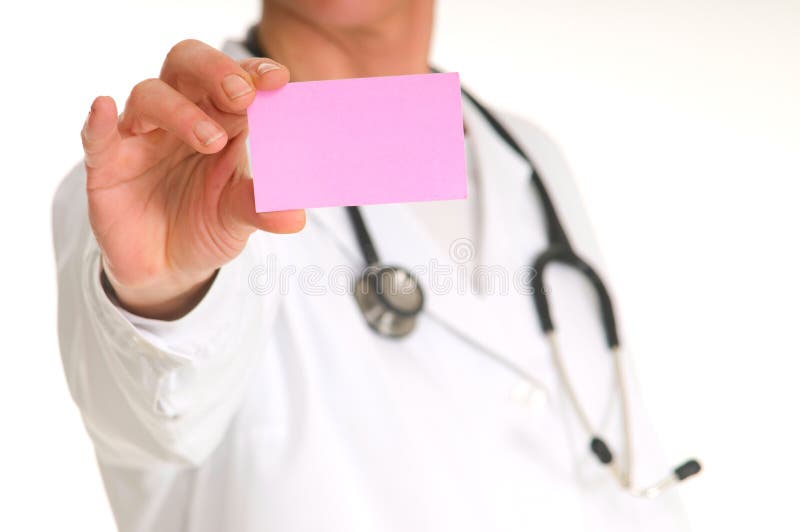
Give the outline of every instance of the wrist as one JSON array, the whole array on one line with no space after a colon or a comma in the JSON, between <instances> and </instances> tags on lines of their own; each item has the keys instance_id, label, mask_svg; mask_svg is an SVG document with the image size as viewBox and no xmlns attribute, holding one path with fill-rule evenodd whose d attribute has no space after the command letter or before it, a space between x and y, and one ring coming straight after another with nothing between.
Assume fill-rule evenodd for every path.
<instances>
[{"instance_id":1,"label":"wrist","mask_svg":"<svg viewBox=\"0 0 800 532\"><path fill-rule=\"evenodd\" d=\"M166 278L134 286L126 285L117 281L101 259L101 284L108 297L118 306L134 314L146 318L169 321L178 319L189 313L203 298L212 284L218 270L214 270L192 279L186 279Z\"/></svg>"}]
</instances>

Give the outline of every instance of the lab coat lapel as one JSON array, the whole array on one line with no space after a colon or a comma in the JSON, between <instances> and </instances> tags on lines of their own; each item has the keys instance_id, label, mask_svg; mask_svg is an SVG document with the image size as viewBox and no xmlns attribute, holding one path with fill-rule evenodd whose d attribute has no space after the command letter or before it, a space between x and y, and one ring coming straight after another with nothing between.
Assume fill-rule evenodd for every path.
<instances>
[{"instance_id":1,"label":"lab coat lapel","mask_svg":"<svg viewBox=\"0 0 800 532\"><path fill-rule=\"evenodd\" d=\"M488 340L499 353L528 368L531 361L529 347L540 342L530 297L520 293L518 274L530 265L532 253L544 245L544 233L520 218L529 218L536 205L532 200L530 181L530 167L494 131L471 104L465 100L463 110L465 122L475 151L482 211L481 252L481 265L490 278L494 270L501 273L505 287L497 283L485 288L480 304L493 319L501 320L501 325L493 327L494 337ZM523 353L520 346L526 346Z\"/></svg>"},{"instance_id":2,"label":"lab coat lapel","mask_svg":"<svg viewBox=\"0 0 800 532\"><path fill-rule=\"evenodd\" d=\"M464 119L476 151L477 166L479 175L482 213L482 261L488 265L500 265L506 267L516 267L513 261L518 260L519 251L524 247L526 256L539 243L521 242L517 239L520 231L517 209L521 208L524 213L528 214L537 207L532 201L530 182L530 168L525 160L515 153L494 131L469 101L465 99L463 109ZM525 227L525 234L531 228Z\"/></svg>"}]
</instances>

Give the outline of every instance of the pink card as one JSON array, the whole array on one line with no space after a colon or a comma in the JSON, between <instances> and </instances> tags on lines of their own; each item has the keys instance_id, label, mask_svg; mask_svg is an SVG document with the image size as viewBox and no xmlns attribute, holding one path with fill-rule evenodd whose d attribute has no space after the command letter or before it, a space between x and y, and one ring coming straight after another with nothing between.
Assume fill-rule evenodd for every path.
<instances>
[{"instance_id":1,"label":"pink card","mask_svg":"<svg viewBox=\"0 0 800 532\"><path fill-rule=\"evenodd\" d=\"M467 194L462 114L459 78L457 73L445 73L290 83L277 91L259 92L248 110L251 167L254 178L256 211L263 212L302 208L453 199L465 199Z\"/></svg>"}]
</instances>

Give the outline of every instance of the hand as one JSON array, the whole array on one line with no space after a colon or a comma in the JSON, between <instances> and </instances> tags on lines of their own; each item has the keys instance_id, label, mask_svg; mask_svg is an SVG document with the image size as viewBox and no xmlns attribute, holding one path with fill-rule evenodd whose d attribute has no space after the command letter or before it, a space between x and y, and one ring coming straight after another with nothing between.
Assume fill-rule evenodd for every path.
<instances>
[{"instance_id":1,"label":"hand","mask_svg":"<svg viewBox=\"0 0 800 532\"><path fill-rule=\"evenodd\" d=\"M189 40L177 44L167 55L159 78L142 81L133 88L123 113L118 119L115 102L109 97L96 98L82 131L85 159L90 223L103 255L104 270L122 306L142 316L173 320L187 313L203 297L217 269L238 255L255 229L279 233L297 232L305 225L305 212L301 210L266 213L255 213L253 183L248 173L245 139L247 134L246 109L254 99L256 90L277 90L289 81L289 70L269 59L251 58L239 63L204 43Z\"/></svg>"}]
</instances>

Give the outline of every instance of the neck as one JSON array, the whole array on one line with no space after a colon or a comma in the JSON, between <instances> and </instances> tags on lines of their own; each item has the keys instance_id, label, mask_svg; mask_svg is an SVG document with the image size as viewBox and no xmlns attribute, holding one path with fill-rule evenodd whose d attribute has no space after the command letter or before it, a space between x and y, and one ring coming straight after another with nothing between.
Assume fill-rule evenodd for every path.
<instances>
[{"instance_id":1,"label":"neck","mask_svg":"<svg viewBox=\"0 0 800 532\"><path fill-rule=\"evenodd\" d=\"M268 0L264 0L263 15L258 30L260 43L269 56L289 68L293 81L300 81L424 73L428 72L428 58L433 20L433 2L429 0L411 0L402 4L380 19L363 25L341 26L325 26L281 4Z\"/></svg>"}]
</instances>

